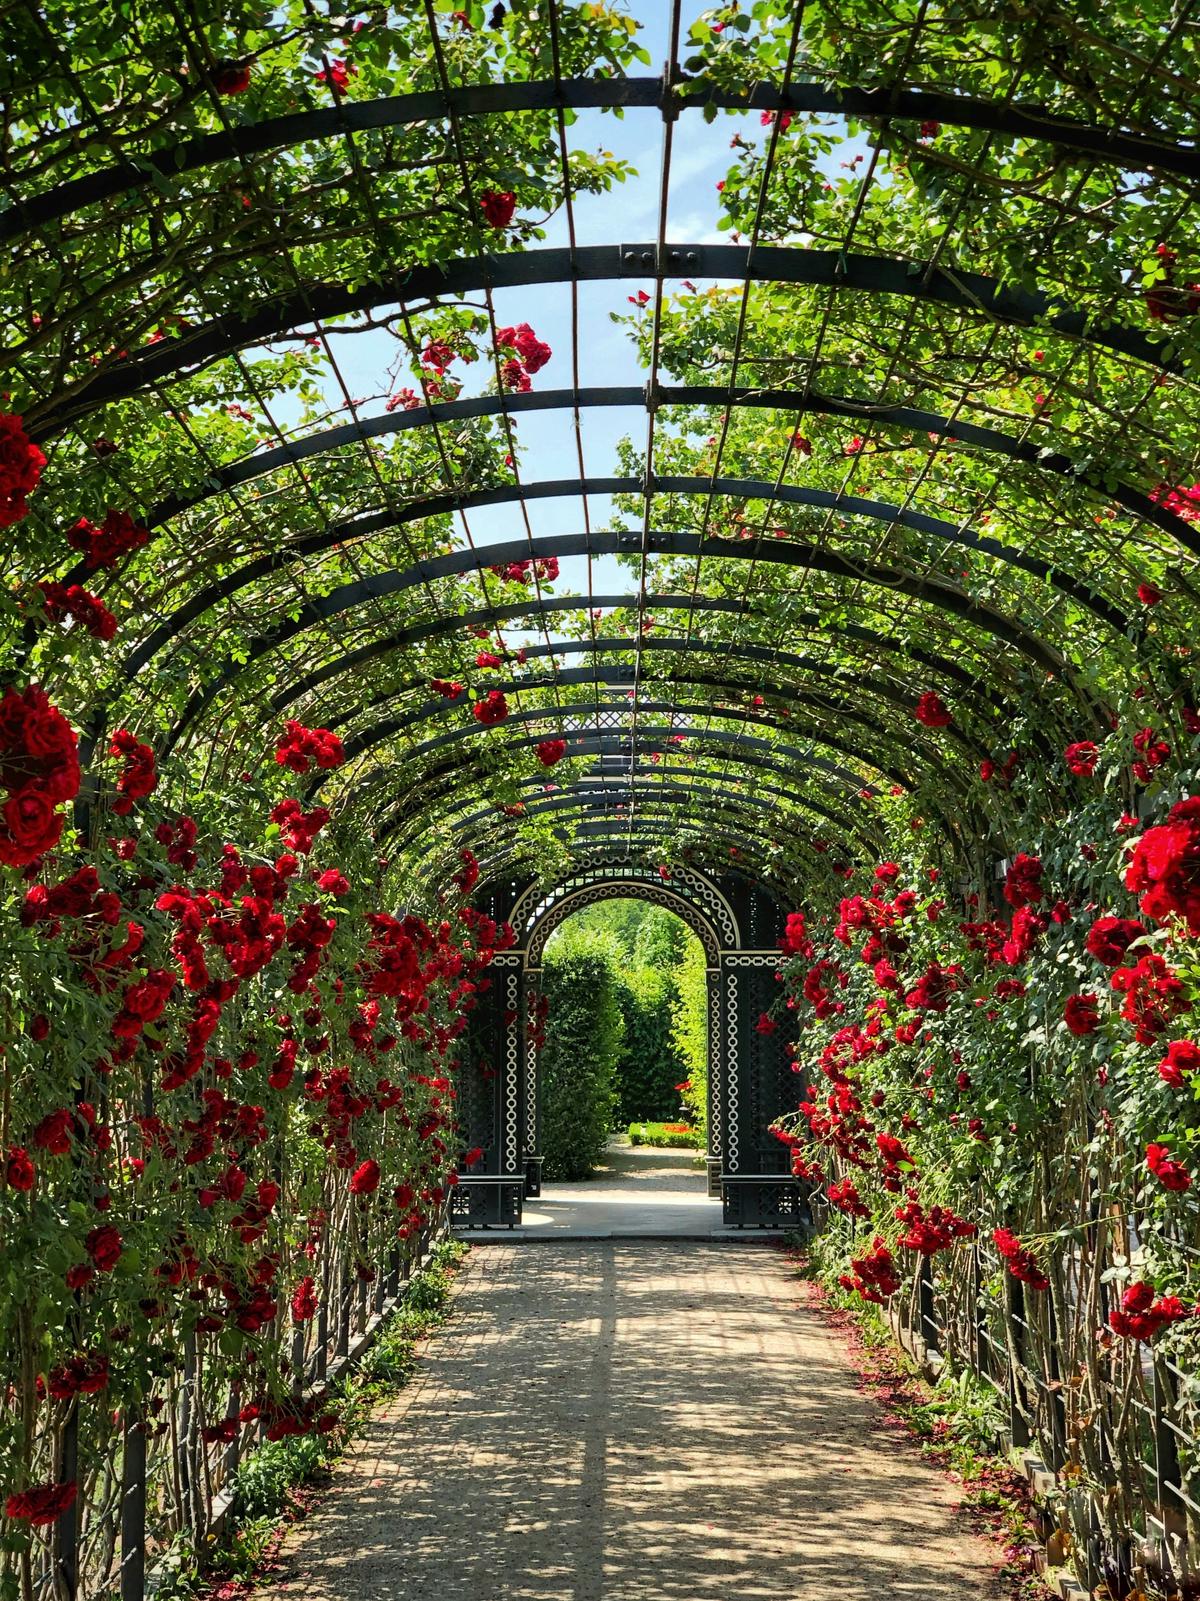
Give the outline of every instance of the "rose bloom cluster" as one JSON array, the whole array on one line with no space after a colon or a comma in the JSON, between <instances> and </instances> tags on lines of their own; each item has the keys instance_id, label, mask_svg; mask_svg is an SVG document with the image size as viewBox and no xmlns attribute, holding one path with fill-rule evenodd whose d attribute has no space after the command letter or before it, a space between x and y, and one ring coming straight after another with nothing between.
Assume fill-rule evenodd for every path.
<instances>
[{"instance_id":1,"label":"rose bloom cluster","mask_svg":"<svg viewBox=\"0 0 1200 1601\"><path fill-rule=\"evenodd\" d=\"M78 795L81 779L75 731L38 685L29 685L23 692L9 687L0 699L0 783L5 795L0 811L0 864L20 868L35 863L59 842L65 819L62 807Z\"/></svg>"},{"instance_id":2,"label":"rose bloom cluster","mask_svg":"<svg viewBox=\"0 0 1200 1601\"><path fill-rule=\"evenodd\" d=\"M79 866L55 860L26 889L19 923L36 939L41 965L54 978L14 1057L27 1089L7 1120L0 1157L0 1227L12 1249L34 1255L41 1211L68 1195L79 1198L69 1231L55 1234L62 1261L47 1289L38 1337L52 1356L43 1388L51 1398L90 1403L98 1417L123 1404L119 1342L152 1338L160 1325L170 1348L186 1311L211 1372L236 1367L217 1342L229 1330L257 1343L236 1366L244 1398L237 1418L211 1424L225 1440L259 1419L272 1439L327 1429L330 1415L274 1393L289 1347L288 1308L299 1325L318 1316L324 1262L352 1251L355 1273L369 1283L395 1243L421 1235L446 1204L458 1166L454 1073L469 1014L488 987L491 956L513 941L512 931L460 904L480 873L472 853L462 851L438 922L369 912L342 866L310 861L318 846L331 850L328 809L285 800L272 812L289 848L273 860L258 859L189 816L160 816ZM38 686L6 691L0 704L0 780L17 804L5 810L4 862L22 870L39 860L62 832L58 809L80 785L75 732ZM111 740L123 767L108 810L120 816L154 789L153 751L120 729ZM86 1099L43 1069L66 1022L63 998L87 1010L87 1055L80 1068ZM18 1484L4 1503L8 1517L37 1527L55 1521L77 1493L75 1483ZM327 732L289 725L278 742L285 751L322 767L341 749ZM321 1208L332 1186L354 1203L353 1241ZM279 1171L279 1149L304 1132Z\"/></svg>"}]
</instances>

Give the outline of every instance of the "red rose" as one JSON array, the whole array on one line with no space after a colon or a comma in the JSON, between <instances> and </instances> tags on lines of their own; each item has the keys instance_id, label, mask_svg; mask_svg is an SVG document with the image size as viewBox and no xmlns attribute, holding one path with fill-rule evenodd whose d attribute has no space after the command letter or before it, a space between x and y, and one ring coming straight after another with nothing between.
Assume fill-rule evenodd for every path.
<instances>
[{"instance_id":1,"label":"red rose","mask_svg":"<svg viewBox=\"0 0 1200 1601\"><path fill-rule=\"evenodd\" d=\"M554 766L566 753L567 745L565 739L548 739L539 743L536 748L538 758L541 764L547 768Z\"/></svg>"},{"instance_id":2,"label":"red rose","mask_svg":"<svg viewBox=\"0 0 1200 1601\"><path fill-rule=\"evenodd\" d=\"M1147 829L1136 844L1125 877L1126 888L1140 894L1140 907L1147 915L1162 923L1174 916L1184 918L1191 934L1200 934L1200 797L1190 797L1171 807L1166 824Z\"/></svg>"},{"instance_id":3,"label":"red rose","mask_svg":"<svg viewBox=\"0 0 1200 1601\"><path fill-rule=\"evenodd\" d=\"M1089 994L1072 995L1067 999L1064 1010L1064 1018L1069 1031L1078 1036L1086 1036L1096 1031L1100 1021L1097 995Z\"/></svg>"},{"instance_id":4,"label":"red rose","mask_svg":"<svg viewBox=\"0 0 1200 1601\"><path fill-rule=\"evenodd\" d=\"M480 209L489 225L496 229L506 228L511 222L515 209L515 193L507 191L496 191L488 189L482 192L479 199Z\"/></svg>"},{"instance_id":5,"label":"red rose","mask_svg":"<svg viewBox=\"0 0 1200 1601\"><path fill-rule=\"evenodd\" d=\"M944 704L937 693L932 691L921 694L914 712L916 719L927 727L936 728L949 726L953 721L953 714Z\"/></svg>"},{"instance_id":6,"label":"red rose","mask_svg":"<svg viewBox=\"0 0 1200 1601\"><path fill-rule=\"evenodd\" d=\"M69 722L36 685L30 685L21 699L24 709L22 721L22 739L26 752L35 759L50 761L74 756L77 746L77 738Z\"/></svg>"},{"instance_id":7,"label":"red rose","mask_svg":"<svg viewBox=\"0 0 1200 1601\"><path fill-rule=\"evenodd\" d=\"M45 797L32 792L9 799L3 810L3 823L0 827L0 863L13 867L25 867L38 860L44 853L55 845L60 837L64 819L50 806ZM22 838L14 838L13 824Z\"/></svg>"},{"instance_id":8,"label":"red rose","mask_svg":"<svg viewBox=\"0 0 1200 1601\"><path fill-rule=\"evenodd\" d=\"M1155 584L1144 581L1138 585L1137 597L1140 602L1147 606L1154 606L1160 603L1163 598L1162 593Z\"/></svg>"},{"instance_id":9,"label":"red rose","mask_svg":"<svg viewBox=\"0 0 1200 1601\"><path fill-rule=\"evenodd\" d=\"M1067 746L1063 753L1068 768L1075 776L1090 776L1094 773L1098 758L1098 747L1091 741L1081 741Z\"/></svg>"},{"instance_id":10,"label":"red rose","mask_svg":"<svg viewBox=\"0 0 1200 1601\"><path fill-rule=\"evenodd\" d=\"M342 741L328 729L307 727L295 720L288 720L285 725L285 733L278 741L275 753L276 762L299 774L307 773L312 763L322 770L330 770L344 763L345 755Z\"/></svg>"},{"instance_id":11,"label":"red rose","mask_svg":"<svg viewBox=\"0 0 1200 1601\"><path fill-rule=\"evenodd\" d=\"M83 554L88 571L115 566L123 555L146 544L150 536L147 529L135 523L130 514L109 508L102 526L97 527L82 517L67 536L69 545Z\"/></svg>"},{"instance_id":12,"label":"red rose","mask_svg":"<svg viewBox=\"0 0 1200 1601\"><path fill-rule=\"evenodd\" d=\"M1148 1169L1166 1189L1179 1192L1189 1189L1192 1182L1191 1176L1185 1167L1176 1160L1170 1157L1168 1147L1155 1143L1146 1145L1146 1160Z\"/></svg>"},{"instance_id":13,"label":"red rose","mask_svg":"<svg viewBox=\"0 0 1200 1601\"><path fill-rule=\"evenodd\" d=\"M176 983L175 975L165 970L150 969L143 978L129 987L123 999L123 1009L144 1023L156 1021L161 1015Z\"/></svg>"},{"instance_id":14,"label":"red rose","mask_svg":"<svg viewBox=\"0 0 1200 1601\"><path fill-rule=\"evenodd\" d=\"M477 721L486 726L493 726L505 720L508 715L508 705L504 694L497 690L492 690L481 700L474 705L473 714Z\"/></svg>"},{"instance_id":15,"label":"red rose","mask_svg":"<svg viewBox=\"0 0 1200 1601\"><path fill-rule=\"evenodd\" d=\"M92 1228L85 1240L85 1248L97 1270L104 1272L112 1272L122 1254L123 1244L122 1238L116 1226L107 1224Z\"/></svg>"},{"instance_id":16,"label":"red rose","mask_svg":"<svg viewBox=\"0 0 1200 1601\"><path fill-rule=\"evenodd\" d=\"M1175 1041L1168 1045L1166 1056L1158 1063L1158 1072L1161 1079L1175 1088L1183 1088L1185 1083L1183 1075L1200 1070L1200 1047L1190 1041Z\"/></svg>"},{"instance_id":17,"label":"red rose","mask_svg":"<svg viewBox=\"0 0 1200 1601\"><path fill-rule=\"evenodd\" d=\"M63 819L56 811L54 804L40 788L33 785L27 785L10 795L3 809L4 824L14 843L19 847L39 855L56 843L63 825Z\"/></svg>"},{"instance_id":18,"label":"red rose","mask_svg":"<svg viewBox=\"0 0 1200 1601\"><path fill-rule=\"evenodd\" d=\"M75 1481L58 1484L45 1484L8 1496L5 1505L5 1515L10 1519L27 1522L32 1526L45 1526L53 1523L75 1503L77 1488Z\"/></svg>"},{"instance_id":19,"label":"red rose","mask_svg":"<svg viewBox=\"0 0 1200 1601\"><path fill-rule=\"evenodd\" d=\"M228 62L222 62L215 65L211 73L212 86L217 93L224 96L236 96L248 91L251 79L251 68L249 64L240 65Z\"/></svg>"},{"instance_id":20,"label":"red rose","mask_svg":"<svg viewBox=\"0 0 1200 1601\"><path fill-rule=\"evenodd\" d=\"M71 1111L66 1109L60 1109L44 1117L33 1131L32 1138L33 1144L51 1154L60 1155L68 1154L71 1148L71 1133L73 1118Z\"/></svg>"},{"instance_id":21,"label":"red rose","mask_svg":"<svg viewBox=\"0 0 1200 1601\"><path fill-rule=\"evenodd\" d=\"M1040 858L1021 852L1015 857L1007 870L1004 891L1005 899L1013 906L1019 909L1041 901L1044 895L1041 880L1043 866Z\"/></svg>"},{"instance_id":22,"label":"red rose","mask_svg":"<svg viewBox=\"0 0 1200 1601\"><path fill-rule=\"evenodd\" d=\"M29 440L22 427L22 417L14 414L0 414L0 528L8 527L21 520L28 512L26 497L37 487L46 459L41 450Z\"/></svg>"},{"instance_id":23,"label":"red rose","mask_svg":"<svg viewBox=\"0 0 1200 1601\"><path fill-rule=\"evenodd\" d=\"M27 1151L21 1147L13 1147L8 1153L5 1161L4 1178L9 1187L20 1192L27 1192L33 1189L36 1182L36 1168Z\"/></svg>"},{"instance_id":24,"label":"red rose","mask_svg":"<svg viewBox=\"0 0 1200 1601\"><path fill-rule=\"evenodd\" d=\"M363 1196L373 1193L378 1187L381 1176L380 1166L375 1160L368 1159L360 1164L351 1177L349 1188L352 1195Z\"/></svg>"},{"instance_id":25,"label":"red rose","mask_svg":"<svg viewBox=\"0 0 1200 1601\"><path fill-rule=\"evenodd\" d=\"M1049 1288L1049 1281L1030 1250L1022 1245L1019 1239L1007 1228L998 1228L993 1231L993 1242L1012 1276L1037 1291L1043 1292Z\"/></svg>"},{"instance_id":26,"label":"red rose","mask_svg":"<svg viewBox=\"0 0 1200 1601\"><path fill-rule=\"evenodd\" d=\"M1115 967L1121 962L1130 944L1147 932L1141 924L1133 920L1109 916L1096 919L1089 930L1085 943L1087 951L1105 965Z\"/></svg>"},{"instance_id":27,"label":"red rose","mask_svg":"<svg viewBox=\"0 0 1200 1601\"><path fill-rule=\"evenodd\" d=\"M132 809L134 802L152 793L158 783L153 748L139 740L125 729L115 731L108 749L112 756L123 758L125 765L117 784L119 794L112 807L113 813L126 816Z\"/></svg>"},{"instance_id":28,"label":"red rose","mask_svg":"<svg viewBox=\"0 0 1200 1601\"><path fill-rule=\"evenodd\" d=\"M306 1322L314 1316L319 1308L313 1276L305 1276L296 1287L293 1293L291 1304L293 1320L298 1323Z\"/></svg>"}]
</instances>

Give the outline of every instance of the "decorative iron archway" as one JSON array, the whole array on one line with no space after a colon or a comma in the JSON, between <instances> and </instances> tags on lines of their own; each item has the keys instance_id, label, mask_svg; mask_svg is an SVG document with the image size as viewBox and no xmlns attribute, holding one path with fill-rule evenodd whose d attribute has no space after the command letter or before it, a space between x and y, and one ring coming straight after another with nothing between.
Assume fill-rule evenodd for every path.
<instances>
[{"instance_id":1,"label":"decorative iron archway","mask_svg":"<svg viewBox=\"0 0 1200 1601\"><path fill-rule=\"evenodd\" d=\"M634 861L608 861L589 866L550 890L525 880L496 885L476 901L489 916L511 923L518 943L494 958L492 985L480 998L459 1078L460 1117L468 1144L483 1150L482 1169L460 1177L453 1208L460 1227L520 1223L524 1199L541 1194L540 1109L536 1013L545 947L552 933L576 912L606 899L641 898L676 914L702 942L708 979L709 1143L706 1153L710 1194L722 1200L724 1222L743 1227L776 1227L796 1223L807 1210L804 1189L790 1174L786 1151L769 1132L770 1124L795 1101L789 1051L779 1035L756 1025L776 997L784 912L767 888L735 873L711 876L690 867L673 867L667 876Z\"/></svg>"}]
</instances>

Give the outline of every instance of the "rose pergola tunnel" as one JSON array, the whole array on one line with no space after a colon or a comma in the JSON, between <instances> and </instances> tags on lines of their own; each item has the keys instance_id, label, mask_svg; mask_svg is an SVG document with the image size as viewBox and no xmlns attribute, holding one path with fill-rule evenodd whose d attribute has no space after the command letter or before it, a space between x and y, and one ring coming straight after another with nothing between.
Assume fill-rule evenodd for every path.
<instances>
[{"instance_id":1,"label":"rose pergola tunnel","mask_svg":"<svg viewBox=\"0 0 1200 1601\"><path fill-rule=\"evenodd\" d=\"M695 5L678 0L409 0L346 18L302 0L108 8L14 0L5 13L0 519L5 568L0 726L0 1337L0 1597L144 1601L169 1570L210 1570L253 1500L254 1465L341 1438L345 1373L451 1227L519 1225L540 1192L546 941L579 909L632 894L681 917L705 951L708 1188L727 1227L808 1234L810 1272L973 1397L999 1447L1034 1461L1040 1525L1093 1595L1189 1596L1200 1570L1199 817L1195 634L1200 593L1200 184L1193 10L1159 2L951 19L922 0Z\"/></svg>"}]
</instances>

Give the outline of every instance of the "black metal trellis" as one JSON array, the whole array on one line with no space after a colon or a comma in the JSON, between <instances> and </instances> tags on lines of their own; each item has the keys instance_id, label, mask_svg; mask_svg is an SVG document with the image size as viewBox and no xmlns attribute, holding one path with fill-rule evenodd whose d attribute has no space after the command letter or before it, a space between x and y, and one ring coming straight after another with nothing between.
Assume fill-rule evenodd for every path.
<instances>
[{"instance_id":1,"label":"black metal trellis","mask_svg":"<svg viewBox=\"0 0 1200 1601\"><path fill-rule=\"evenodd\" d=\"M661 77L624 79L558 78L521 83L456 86L448 91L426 91L305 111L194 138L164 151L152 151L135 161L116 161L108 168L32 196L13 195L13 208L0 219L0 239L14 239L117 195L153 185L153 174L169 179L232 159L256 157L274 150L351 133L441 119L448 114L465 117L559 109L662 109L668 95L679 112L713 106L723 110L786 110L861 119L932 121L1057 145L1135 171L1159 170L1200 181L1200 150L1109 127L1089 125L1037 107L918 90L788 83L785 87L761 83L744 93L704 84L692 95L686 78L667 87Z\"/></svg>"},{"instance_id":2,"label":"black metal trellis","mask_svg":"<svg viewBox=\"0 0 1200 1601\"><path fill-rule=\"evenodd\" d=\"M1119 325L1095 325L1088 312L1070 309L1050 295L1011 288L975 272L925 271L919 262L854 253L771 245L757 247L752 260L747 246L669 243L649 242L508 253L412 268L405 280L405 300L426 301L488 289L530 287L568 281L717 278L787 285L826 286L839 290L923 300L1019 327L1042 327L1173 374L1184 370L1170 343ZM135 393L153 381L194 373L223 357L252 346L270 343L299 327L370 310L397 301L394 283L355 285L310 285L300 297L272 302L240 320L226 318L164 342L113 365L99 367L94 378L82 382L77 396L56 406L30 407L30 421L45 439L98 408Z\"/></svg>"},{"instance_id":3,"label":"black metal trellis","mask_svg":"<svg viewBox=\"0 0 1200 1601\"><path fill-rule=\"evenodd\" d=\"M775 542L758 553L758 559L776 564L795 563L798 553L807 566L830 575L853 578L933 605L1003 640L1047 672L1066 676L1070 669L1062 656L1014 622L982 604L973 603L957 586L920 581L902 572L851 562L834 552L816 550L797 541ZM302 609L296 621L249 642L242 653L190 699L164 748L169 752L204 709L252 663L311 625L381 596L400 592L427 577L431 568L443 575L476 569L484 553L493 561L514 559L504 546L491 546L484 552L458 552L422 563L416 571L384 573L340 587ZM584 536L546 536L514 547L521 555L530 550L535 557L595 553L618 553L629 548L630 536L619 533ZM696 554L734 561L749 559L745 547L737 541L718 539L702 541L688 532L671 531L651 537L650 546L656 555Z\"/></svg>"}]
</instances>

